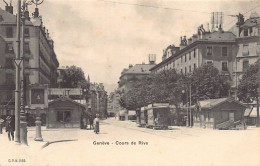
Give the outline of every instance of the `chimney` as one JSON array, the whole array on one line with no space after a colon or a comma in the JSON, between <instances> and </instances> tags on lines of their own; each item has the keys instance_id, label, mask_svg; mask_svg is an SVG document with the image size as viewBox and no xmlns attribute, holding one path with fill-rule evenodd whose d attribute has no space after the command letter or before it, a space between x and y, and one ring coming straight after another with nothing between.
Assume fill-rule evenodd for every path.
<instances>
[{"instance_id":1,"label":"chimney","mask_svg":"<svg viewBox=\"0 0 260 166\"><path fill-rule=\"evenodd\" d=\"M192 38L189 38L188 41L188 45L192 43Z\"/></svg>"},{"instance_id":2,"label":"chimney","mask_svg":"<svg viewBox=\"0 0 260 166\"><path fill-rule=\"evenodd\" d=\"M223 24L220 24L218 29L219 33L222 33L223 32L222 25Z\"/></svg>"},{"instance_id":3,"label":"chimney","mask_svg":"<svg viewBox=\"0 0 260 166\"><path fill-rule=\"evenodd\" d=\"M49 33L47 28L46 30L46 34L47 40L49 37Z\"/></svg>"},{"instance_id":4,"label":"chimney","mask_svg":"<svg viewBox=\"0 0 260 166\"><path fill-rule=\"evenodd\" d=\"M35 18L39 17L39 9L37 8L35 8L35 12L33 14L34 19Z\"/></svg>"},{"instance_id":5,"label":"chimney","mask_svg":"<svg viewBox=\"0 0 260 166\"><path fill-rule=\"evenodd\" d=\"M180 46L180 50L184 48L185 46L185 42L186 39L185 38L187 37L185 36L184 35L182 39L182 35L180 38L181 41ZM184 40L184 39L185 39L185 40Z\"/></svg>"},{"instance_id":6,"label":"chimney","mask_svg":"<svg viewBox=\"0 0 260 166\"><path fill-rule=\"evenodd\" d=\"M25 20L26 20L30 21L29 11L27 9L24 13Z\"/></svg>"},{"instance_id":7,"label":"chimney","mask_svg":"<svg viewBox=\"0 0 260 166\"><path fill-rule=\"evenodd\" d=\"M156 54L151 54L147 55L149 56L149 64L155 64L156 58Z\"/></svg>"},{"instance_id":8,"label":"chimney","mask_svg":"<svg viewBox=\"0 0 260 166\"><path fill-rule=\"evenodd\" d=\"M185 35L183 38L183 43L186 47L187 45L187 40Z\"/></svg>"},{"instance_id":9,"label":"chimney","mask_svg":"<svg viewBox=\"0 0 260 166\"><path fill-rule=\"evenodd\" d=\"M129 69L133 67L133 65L131 64L129 64Z\"/></svg>"},{"instance_id":10,"label":"chimney","mask_svg":"<svg viewBox=\"0 0 260 166\"><path fill-rule=\"evenodd\" d=\"M5 9L6 11L12 14L13 14L13 10L12 1L11 1L9 6L8 3L5 1L3 2L6 4Z\"/></svg>"}]
</instances>

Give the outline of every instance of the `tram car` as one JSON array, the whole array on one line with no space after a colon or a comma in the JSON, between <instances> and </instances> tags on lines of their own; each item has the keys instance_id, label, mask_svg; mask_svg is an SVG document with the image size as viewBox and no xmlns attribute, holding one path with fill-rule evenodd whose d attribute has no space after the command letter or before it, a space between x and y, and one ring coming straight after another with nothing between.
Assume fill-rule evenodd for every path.
<instances>
[{"instance_id":1,"label":"tram car","mask_svg":"<svg viewBox=\"0 0 260 166\"><path fill-rule=\"evenodd\" d=\"M144 127L146 127L147 123L147 107L141 107L140 116L140 122L139 126Z\"/></svg>"},{"instance_id":2,"label":"tram car","mask_svg":"<svg viewBox=\"0 0 260 166\"><path fill-rule=\"evenodd\" d=\"M147 120L146 127L156 129L167 129L171 122L170 121L170 107L168 103L156 103L148 105L147 110L146 108L146 112Z\"/></svg>"}]
</instances>

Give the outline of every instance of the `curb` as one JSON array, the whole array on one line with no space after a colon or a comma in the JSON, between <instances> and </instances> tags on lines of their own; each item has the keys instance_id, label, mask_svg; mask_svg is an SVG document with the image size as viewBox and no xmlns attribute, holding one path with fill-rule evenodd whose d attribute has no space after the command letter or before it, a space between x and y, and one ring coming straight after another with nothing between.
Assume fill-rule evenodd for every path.
<instances>
[{"instance_id":1,"label":"curb","mask_svg":"<svg viewBox=\"0 0 260 166\"><path fill-rule=\"evenodd\" d=\"M41 149L43 149L51 144L55 143L66 142L74 141L78 141L78 139L74 139L70 140L61 140L48 142L41 147Z\"/></svg>"}]
</instances>

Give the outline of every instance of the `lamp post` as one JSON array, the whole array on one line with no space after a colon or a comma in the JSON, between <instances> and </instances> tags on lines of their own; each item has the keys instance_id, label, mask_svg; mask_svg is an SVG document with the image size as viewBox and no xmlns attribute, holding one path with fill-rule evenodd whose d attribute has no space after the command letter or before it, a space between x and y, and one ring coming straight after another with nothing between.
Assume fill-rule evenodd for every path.
<instances>
[{"instance_id":1,"label":"lamp post","mask_svg":"<svg viewBox=\"0 0 260 166\"><path fill-rule=\"evenodd\" d=\"M25 83L24 78L25 80L24 74L25 76L24 72L25 68L24 63L25 56L24 55L24 45L25 41L24 32L25 23L26 19L29 19L28 5L32 5L32 1L23 0L22 6L21 9L22 30L21 50L21 61L22 59L21 66L21 96L20 119L20 135L21 143L25 145L28 145L27 138L27 124L25 114Z\"/></svg>"},{"instance_id":2,"label":"lamp post","mask_svg":"<svg viewBox=\"0 0 260 166\"><path fill-rule=\"evenodd\" d=\"M20 65L21 61L20 56L20 31L21 11L21 0L18 0L17 7L17 41L16 39L17 46L15 62L16 72L16 78L15 95L15 141L18 145L19 144L21 143L20 138Z\"/></svg>"},{"instance_id":3,"label":"lamp post","mask_svg":"<svg viewBox=\"0 0 260 166\"><path fill-rule=\"evenodd\" d=\"M21 5L21 0L18 0L17 7L17 41L16 39L17 44L17 48L15 61L16 71L16 78L15 99L15 142L18 144L22 143L23 144L27 145L27 124L25 119L24 100L25 96L24 73L24 30L25 20L27 16L29 19L28 5L35 4L37 9L37 6L41 4L45 0L34 0L26 1L28 0L23 0L23 5ZM21 35L21 20L22 22L22 36ZM22 37L22 42L20 38Z\"/></svg>"}]
</instances>

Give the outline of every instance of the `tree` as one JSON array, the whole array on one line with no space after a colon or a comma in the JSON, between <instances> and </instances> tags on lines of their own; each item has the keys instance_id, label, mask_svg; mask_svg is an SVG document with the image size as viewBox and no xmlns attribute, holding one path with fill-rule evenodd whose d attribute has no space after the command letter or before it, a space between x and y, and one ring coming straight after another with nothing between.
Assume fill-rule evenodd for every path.
<instances>
[{"instance_id":1,"label":"tree","mask_svg":"<svg viewBox=\"0 0 260 166\"><path fill-rule=\"evenodd\" d=\"M64 70L61 71L62 82L61 83L61 88L77 88L83 86L88 86L86 85L85 85L87 81L86 81L83 70L79 67L77 67L73 65L69 67Z\"/></svg>"},{"instance_id":2,"label":"tree","mask_svg":"<svg viewBox=\"0 0 260 166\"><path fill-rule=\"evenodd\" d=\"M229 79L228 77L224 75L219 73L218 69L216 68L211 64L206 64L194 70L193 74L189 75L185 78L183 80L183 84L187 84L191 86L191 99L193 103L202 98L214 99L216 98L227 97L229 96L230 88L231 88Z\"/></svg>"},{"instance_id":3,"label":"tree","mask_svg":"<svg viewBox=\"0 0 260 166\"><path fill-rule=\"evenodd\" d=\"M259 97L260 93L258 88L259 88L260 85L259 80L259 70L260 66L259 63L255 63L255 64L248 66L250 67L246 70L238 87L238 96L239 100L248 103L252 103L250 102L256 101L257 103L257 127L259 127L260 126L259 117Z\"/></svg>"}]
</instances>

